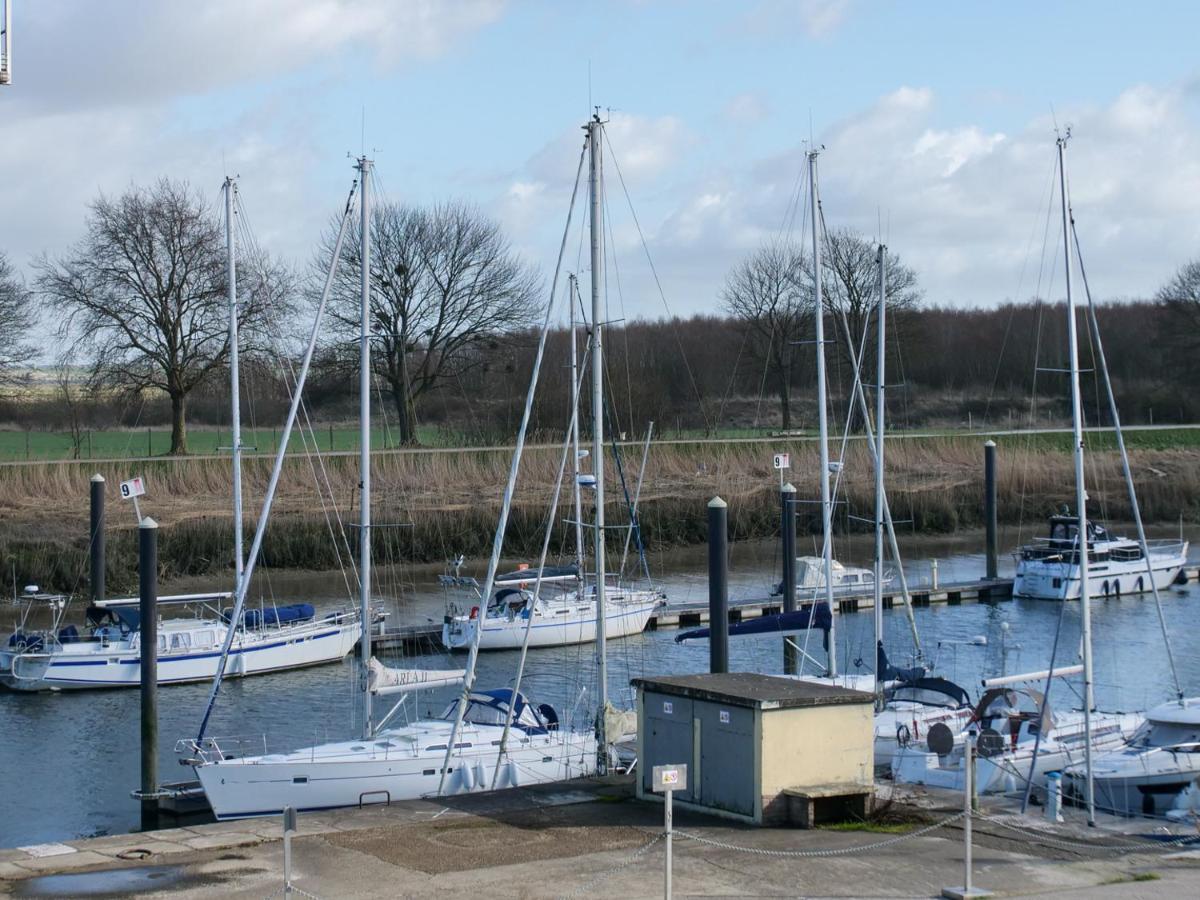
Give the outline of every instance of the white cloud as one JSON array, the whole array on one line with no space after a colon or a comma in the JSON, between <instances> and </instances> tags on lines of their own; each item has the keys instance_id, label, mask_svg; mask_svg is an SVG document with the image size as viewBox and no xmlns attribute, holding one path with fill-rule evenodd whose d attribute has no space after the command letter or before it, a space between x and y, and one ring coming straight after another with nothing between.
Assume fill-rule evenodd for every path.
<instances>
[{"instance_id":1,"label":"white cloud","mask_svg":"<svg viewBox=\"0 0 1200 900\"><path fill-rule=\"evenodd\" d=\"M797 26L811 39L826 39L843 24L849 14L852 4L851 0L761 0L744 20L752 31L767 34L777 33L780 28L791 28Z\"/></svg>"},{"instance_id":2,"label":"white cloud","mask_svg":"<svg viewBox=\"0 0 1200 900\"><path fill-rule=\"evenodd\" d=\"M743 125L754 124L763 120L769 115L769 105L765 97L761 93L750 91L737 94L726 102L721 111L722 116L728 121L734 124Z\"/></svg>"},{"instance_id":3,"label":"white cloud","mask_svg":"<svg viewBox=\"0 0 1200 900\"><path fill-rule=\"evenodd\" d=\"M381 68L434 58L447 52L456 41L499 18L505 0L353 0L206 0L202 2L136 2L132 0L60 0L54 3L27 4L20 11L19 100L42 108L154 102L182 95L195 95L265 77L323 69L339 51L353 48Z\"/></svg>"},{"instance_id":4,"label":"white cloud","mask_svg":"<svg viewBox=\"0 0 1200 900\"><path fill-rule=\"evenodd\" d=\"M1005 133L970 120L945 124L931 89L903 86L824 131L820 167L822 200L827 225L852 227L873 236L882 225L887 243L917 270L930 303L990 304L1033 295L1062 296L1061 275L1037 277L1043 234L1049 233L1051 258L1058 238L1053 220L1046 226L1055 153L1053 119L1045 115ZM1099 297L1147 297L1182 261L1200 255L1200 128L1187 106L1192 101L1185 86L1133 86L1102 104L1057 110L1057 119L1074 125L1068 160L1074 211L1093 289ZM726 272L749 249L781 232L804 161L805 146L750 160L724 160L712 170L703 145L684 144L670 169L647 181L634 199L668 296L682 299L691 313L715 309ZM660 313L652 302L642 315ZM634 278L623 270L627 292Z\"/></svg>"}]
</instances>

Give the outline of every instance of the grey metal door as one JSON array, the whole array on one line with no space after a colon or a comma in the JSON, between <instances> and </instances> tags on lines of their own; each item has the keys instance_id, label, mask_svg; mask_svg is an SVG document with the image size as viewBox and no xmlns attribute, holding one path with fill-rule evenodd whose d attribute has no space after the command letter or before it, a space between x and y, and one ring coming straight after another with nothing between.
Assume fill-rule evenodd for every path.
<instances>
[{"instance_id":1,"label":"grey metal door","mask_svg":"<svg viewBox=\"0 0 1200 900\"><path fill-rule=\"evenodd\" d=\"M753 816L757 791L755 772L754 710L743 707L726 706L708 701L696 701L693 714L700 723L700 771L695 781L700 789L697 803L747 816Z\"/></svg>"},{"instance_id":2,"label":"grey metal door","mask_svg":"<svg viewBox=\"0 0 1200 900\"><path fill-rule=\"evenodd\" d=\"M693 700L648 691L643 699L647 729L643 742L645 759L639 761L644 792L651 793L651 774L654 765L668 765L681 763L691 765L693 757L692 740ZM689 777L687 790L676 793L676 798L682 801L692 801L695 794L695 780Z\"/></svg>"}]
</instances>

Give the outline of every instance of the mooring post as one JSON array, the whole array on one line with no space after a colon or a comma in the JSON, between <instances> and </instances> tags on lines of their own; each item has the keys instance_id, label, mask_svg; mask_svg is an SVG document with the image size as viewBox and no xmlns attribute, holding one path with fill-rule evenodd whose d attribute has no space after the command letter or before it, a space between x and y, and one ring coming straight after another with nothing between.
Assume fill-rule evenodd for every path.
<instances>
[{"instance_id":1,"label":"mooring post","mask_svg":"<svg viewBox=\"0 0 1200 900\"><path fill-rule=\"evenodd\" d=\"M708 504L708 548L710 652L710 673L728 673L728 511L726 502L716 495Z\"/></svg>"},{"instance_id":2,"label":"mooring post","mask_svg":"<svg viewBox=\"0 0 1200 900\"><path fill-rule=\"evenodd\" d=\"M90 599L93 604L105 599L105 478L98 473L92 476L90 483L90 532L89 536L90 558Z\"/></svg>"},{"instance_id":3,"label":"mooring post","mask_svg":"<svg viewBox=\"0 0 1200 900\"><path fill-rule=\"evenodd\" d=\"M781 511L782 603L784 612L794 612L796 608L795 566L796 562L796 488L788 482L781 489ZM783 638L784 663L784 673L790 675L798 674L798 654L795 645L787 636Z\"/></svg>"},{"instance_id":4,"label":"mooring post","mask_svg":"<svg viewBox=\"0 0 1200 900\"><path fill-rule=\"evenodd\" d=\"M994 579L998 578L997 515L996 452L996 443L989 439L984 445L985 477L985 512L986 534L986 579Z\"/></svg>"},{"instance_id":5,"label":"mooring post","mask_svg":"<svg viewBox=\"0 0 1200 900\"><path fill-rule=\"evenodd\" d=\"M158 525L151 517L145 517L139 525L139 604L141 731L141 812L142 830L152 830L158 827L158 802L156 794L158 787L157 758L158 736L157 705L157 547Z\"/></svg>"}]
</instances>

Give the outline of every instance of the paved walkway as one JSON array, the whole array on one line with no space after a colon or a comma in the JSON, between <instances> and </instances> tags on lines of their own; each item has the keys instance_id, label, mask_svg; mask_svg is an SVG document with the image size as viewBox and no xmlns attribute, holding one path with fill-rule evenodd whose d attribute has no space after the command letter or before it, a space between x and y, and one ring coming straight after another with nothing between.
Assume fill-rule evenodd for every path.
<instances>
[{"instance_id":1,"label":"paved walkway","mask_svg":"<svg viewBox=\"0 0 1200 900\"><path fill-rule=\"evenodd\" d=\"M370 809L303 815L293 845L295 885L308 895L323 898L463 897L662 896L661 807L630 799L628 784L577 783L566 787L529 789L438 802L415 801ZM749 853L677 837L675 843L675 892L679 896L931 897L962 880L962 834L954 825L864 851L898 835L858 831L743 828L715 818L676 813L676 828L712 841L749 848ZM277 820L250 820L68 842L69 851L43 857L20 850L0 851L0 897L177 897L234 900L282 895L282 844ZM1200 896L1200 851L1161 847L1132 855L1047 844L1044 838L1072 842L1085 835L1064 828L1031 840L989 822L979 822L975 850L975 882L1002 895L1155 898ZM837 855L800 858L770 854L793 850L835 851ZM949 813L930 811L936 821Z\"/></svg>"}]
</instances>

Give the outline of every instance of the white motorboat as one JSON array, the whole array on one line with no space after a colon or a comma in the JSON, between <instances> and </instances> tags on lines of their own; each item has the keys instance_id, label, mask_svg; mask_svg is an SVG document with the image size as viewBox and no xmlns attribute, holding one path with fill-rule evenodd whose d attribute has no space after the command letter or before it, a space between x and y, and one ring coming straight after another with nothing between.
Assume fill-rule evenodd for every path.
<instances>
[{"instance_id":1,"label":"white motorboat","mask_svg":"<svg viewBox=\"0 0 1200 900\"><path fill-rule=\"evenodd\" d=\"M1165 588L1175 581L1186 562L1189 542L1182 540L1146 541L1148 556L1144 554L1140 540L1113 536L1102 526L1089 519L1087 549L1088 594L1093 597L1115 597ZM1013 591L1015 596L1054 600L1077 600L1081 596L1078 551L1078 518L1067 513L1049 518L1049 537L1037 539L1019 549Z\"/></svg>"},{"instance_id":2,"label":"white motorboat","mask_svg":"<svg viewBox=\"0 0 1200 900\"><path fill-rule=\"evenodd\" d=\"M517 694L507 751L497 773L499 750L512 696L511 689L473 692L447 764L447 752L458 704L450 704L439 719L419 720L402 727L379 729L369 738L329 743L278 754L242 755L242 745L217 738L206 741L187 762L193 765L216 816L219 820L277 814L287 805L302 811L335 808L437 795L445 773L440 795L461 794L594 775L597 755L594 734L559 729L557 713L546 704L535 708Z\"/></svg>"},{"instance_id":3,"label":"white motorboat","mask_svg":"<svg viewBox=\"0 0 1200 900\"><path fill-rule=\"evenodd\" d=\"M477 605L464 613L451 606L444 620L442 636L443 644L450 650L468 649L474 640L476 629L482 629L479 639L479 650L520 649L529 630L528 647L550 647L592 642L597 639L595 587L588 588L580 578L576 566L546 568L540 574L541 588L535 597L534 587L539 578L538 570L523 569L497 576L491 601L483 612ZM629 589L617 584L609 584L606 592L605 635L608 639L641 633L655 610L666 602L662 591Z\"/></svg>"},{"instance_id":4,"label":"white motorboat","mask_svg":"<svg viewBox=\"0 0 1200 900\"><path fill-rule=\"evenodd\" d=\"M892 756L891 769L895 782L917 784L962 791L964 784L964 751L968 727L978 731L975 777L976 789L981 793L997 793L1023 790L1032 770L1033 785L1042 786L1046 774L1082 762L1090 731L1093 756L1119 746L1135 731L1140 717L1130 714L1092 712L1089 724L1081 710L1053 713L1045 703L1042 692L1030 688L1009 686L987 690L979 701L967 725L957 731L944 723L928 729L924 742L915 741L897 748Z\"/></svg>"},{"instance_id":5,"label":"white motorboat","mask_svg":"<svg viewBox=\"0 0 1200 900\"><path fill-rule=\"evenodd\" d=\"M1123 815L1163 815L1173 808L1179 795L1200 778L1200 697L1163 704L1149 711L1141 725L1123 746L1093 757L1093 776L1096 807ZM1082 797L1085 774L1079 766L1072 766L1064 771L1064 791Z\"/></svg>"},{"instance_id":6,"label":"white motorboat","mask_svg":"<svg viewBox=\"0 0 1200 900\"><path fill-rule=\"evenodd\" d=\"M852 593L873 591L875 584L875 574L873 569L865 567L847 566L836 560L830 560L832 575L831 583L833 593ZM821 557L801 556L796 558L796 589L798 594L813 594L824 589L825 585L824 561ZM887 586L894 578L892 571L885 571L879 584ZM772 592L772 596L780 596L783 592L783 587L781 582Z\"/></svg>"},{"instance_id":7,"label":"white motorboat","mask_svg":"<svg viewBox=\"0 0 1200 900\"><path fill-rule=\"evenodd\" d=\"M67 690L140 686L141 680L140 649L140 614L137 597L102 601L87 608L88 624L82 634L74 624L62 624L64 605L59 605L53 626L41 631L16 630L0 650L0 684L17 691ZM283 606L268 605L246 611L234 631L228 673L235 676L249 676L343 660L357 642L360 628L357 610L338 611L319 617L311 605L302 603ZM165 596L158 599L159 606L196 609L194 616L161 619L158 624L158 683L163 685L212 680L230 627L218 606L230 597L229 593Z\"/></svg>"}]
</instances>

